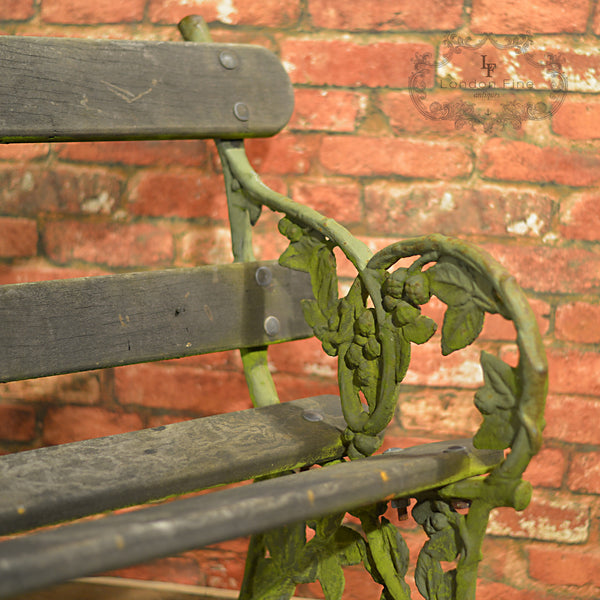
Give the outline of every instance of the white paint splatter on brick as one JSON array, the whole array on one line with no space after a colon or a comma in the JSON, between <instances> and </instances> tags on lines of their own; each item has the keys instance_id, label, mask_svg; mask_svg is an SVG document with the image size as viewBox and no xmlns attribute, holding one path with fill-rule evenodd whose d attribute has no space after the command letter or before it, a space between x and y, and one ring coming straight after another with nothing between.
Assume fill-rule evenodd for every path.
<instances>
[{"instance_id":1,"label":"white paint splatter on brick","mask_svg":"<svg viewBox=\"0 0 600 600\"><path fill-rule=\"evenodd\" d=\"M233 0L223 0L217 4L217 13L218 17L221 22L229 24L233 24L233 18L237 13Z\"/></svg>"},{"instance_id":2,"label":"white paint splatter on brick","mask_svg":"<svg viewBox=\"0 0 600 600\"><path fill-rule=\"evenodd\" d=\"M507 232L519 235L527 235L532 234L539 237L541 235L544 225L544 221L536 214L532 212L526 219L507 224Z\"/></svg>"}]
</instances>

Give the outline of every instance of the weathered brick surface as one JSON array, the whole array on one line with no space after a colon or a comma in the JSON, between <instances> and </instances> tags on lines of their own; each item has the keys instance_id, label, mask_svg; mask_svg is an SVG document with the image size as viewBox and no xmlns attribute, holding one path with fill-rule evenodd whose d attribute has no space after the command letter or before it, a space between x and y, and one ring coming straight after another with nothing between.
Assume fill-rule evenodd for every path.
<instances>
[{"instance_id":1,"label":"weathered brick surface","mask_svg":"<svg viewBox=\"0 0 600 600\"><path fill-rule=\"evenodd\" d=\"M189 13L203 14L216 41L260 44L280 55L295 87L296 107L288 128L272 139L245 142L251 163L270 187L339 220L375 252L402 238L438 231L477 243L501 262L526 289L548 353L550 374L544 446L524 474L535 486L532 506L522 514L504 510L494 513L485 546L477 599L502 600L597 599L600 595L598 555L600 496L598 412L600 408L600 102L600 7L597 0L472 1L362 2L354 0L3 0L0 4L0 33L134 39L178 40L175 24ZM187 141L0 145L0 283L26 282L128 270L231 262L232 256L221 170L212 141ZM0 385L0 441L4 450L120 432L250 406L238 353L231 353ZM400 447L471 434L481 421L472 397L482 382L479 352L484 348L515 364L514 326L497 314L486 317L480 346L441 358L438 333L427 345L416 347L399 399L400 408L382 448ZM481 37L485 31L506 42L502 34L533 33L527 56L487 45L453 56L454 78L484 80L480 54L496 64L494 76L533 81L541 89L540 69L531 62L552 53L567 77L569 92L551 119L506 122L489 134L480 123L460 121L461 101L498 112L500 101L488 102L464 90L443 88L431 72L425 76L423 104L430 112L450 110L445 120L427 118L414 104L419 91L408 87L418 53L447 53L446 35ZM121 571L120 575L230 588L240 586L245 539ZM272 347L269 362L282 400L337 391L335 359L324 356L316 340ZM276 258L288 245L275 229L281 215L265 210L255 228L254 249L258 258ZM344 600L378 597L381 589L359 567L348 569ZM424 537L411 520L400 524L411 549L411 570ZM338 251L341 292L347 290L356 270ZM524 102L549 101L548 93L511 92L506 99ZM445 307L435 299L423 310L441 325ZM320 585L302 585L298 593L319 598Z\"/></svg>"},{"instance_id":2,"label":"weathered brick surface","mask_svg":"<svg viewBox=\"0 0 600 600\"><path fill-rule=\"evenodd\" d=\"M288 71L293 82L316 85L329 85L355 87L381 87L406 88L412 68L411 60L416 53L433 52L433 48L429 44L409 43L398 43L383 41L376 37L371 39L366 43L359 43L330 36L329 39L306 37L285 39L282 45L282 58L288 66Z\"/></svg>"},{"instance_id":3,"label":"weathered brick surface","mask_svg":"<svg viewBox=\"0 0 600 600\"><path fill-rule=\"evenodd\" d=\"M578 544L585 543L589 538L592 525L589 505L568 495L555 492L550 493L538 491L527 509L521 512L503 508L495 509L491 512L488 531L491 535L506 536L518 538L530 538L543 541L570 544Z\"/></svg>"},{"instance_id":4,"label":"weathered brick surface","mask_svg":"<svg viewBox=\"0 0 600 600\"><path fill-rule=\"evenodd\" d=\"M208 151L207 142L200 140L165 140L163 141L104 142L57 144L56 151L59 157L66 160L83 162L151 166L159 163L164 166L168 165L189 166L201 166L208 160ZM39 152L43 151L42 145Z\"/></svg>"},{"instance_id":5,"label":"weathered brick surface","mask_svg":"<svg viewBox=\"0 0 600 600\"><path fill-rule=\"evenodd\" d=\"M357 121L364 116L368 100L366 94L350 91L333 89L329 90L321 90L309 88L301 88L296 91L295 98L295 109L289 124L290 129L311 130L317 130L329 132L353 132L358 125Z\"/></svg>"},{"instance_id":6,"label":"weathered brick surface","mask_svg":"<svg viewBox=\"0 0 600 600\"><path fill-rule=\"evenodd\" d=\"M348 30L378 30L382 31L397 30L432 30L432 25L438 30L452 30L460 27L462 23L463 9L463 2L455 0L444 0L440 2L429 0L419 4L407 2L396 2L389 0L384 0L369 6L367 10L359 0L328 0L324 2L317 0L309 0L308 6L312 21L315 26L324 28Z\"/></svg>"},{"instance_id":7,"label":"weathered brick surface","mask_svg":"<svg viewBox=\"0 0 600 600\"><path fill-rule=\"evenodd\" d=\"M560 339L578 343L589 344L600 342L600 305L583 302L572 302L559 306L556 311L555 324L556 336Z\"/></svg>"},{"instance_id":8,"label":"weathered brick surface","mask_svg":"<svg viewBox=\"0 0 600 600\"><path fill-rule=\"evenodd\" d=\"M553 147L541 147L530 143L506 140L495 138L486 143L482 151L479 166L485 178L510 181L551 183L576 187L581 186L591 186L600 182L600 157L594 153L584 153L579 151Z\"/></svg>"},{"instance_id":9,"label":"weathered brick surface","mask_svg":"<svg viewBox=\"0 0 600 600\"><path fill-rule=\"evenodd\" d=\"M570 488L575 491L596 494L600 493L600 452L582 452L573 455L569 471L568 482Z\"/></svg>"},{"instance_id":10,"label":"weathered brick surface","mask_svg":"<svg viewBox=\"0 0 600 600\"><path fill-rule=\"evenodd\" d=\"M48 410L43 425L43 440L46 445L53 445L116 434L137 430L143 428L143 419L137 414L120 410L112 410L99 407L65 406L58 406Z\"/></svg>"},{"instance_id":11,"label":"weathered brick surface","mask_svg":"<svg viewBox=\"0 0 600 600\"><path fill-rule=\"evenodd\" d=\"M34 437L36 429L36 416L34 408L30 406L22 406L0 405L0 439L5 440L22 442L30 440Z\"/></svg>"},{"instance_id":12,"label":"weathered brick surface","mask_svg":"<svg viewBox=\"0 0 600 600\"><path fill-rule=\"evenodd\" d=\"M43 20L50 23L75 23L79 24L116 23L141 21L144 13L145 0L122 0L118 2L111 0L97 0L91 3L86 0L45 0L41 4L41 15Z\"/></svg>"},{"instance_id":13,"label":"weathered brick surface","mask_svg":"<svg viewBox=\"0 0 600 600\"><path fill-rule=\"evenodd\" d=\"M600 587L600 553L595 549L582 550L569 548L568 550L561 547L536 544L529 547L528 552L531 577L552 585L562 585L581 586L590 584Z\"/></svg>"},{"instance_id":14,"label":"weathered brick surface","mask_svg":"<svg viewBox=\"0 0 600 600\"><path fill-rule=\"evenodd\" d=\"M320 162L329 173L359 176L398 176L406 178L449 179L468 176L473 168L470 152L464 147L456 144L407 140L397 138L384 138L349 136L332 136L324 139L320 149Z\"/></svg>"},{"instance_id":15,"label":"weathered brick surface","mask_svg":"<svg viewBox=\"0 0 600 600\"><path fill-rule=\"evenodd\" d=\"M510 0L501 3L490 0L474 0L471 15L471 25L474 31L483 33L490 32L511 34L525 32L538 33L585 32L590 12L590 3L585 0L577 0L566 6L558 0L536 0L525 5L514 0Z\"/></svg>"},{"instance_id":16,"label":"weathered brick surface","mask_svg":"<svg viewBox=\"0 0 600 600\"><path fill-rule=\"evenodd\" d=\"M598 232L600 228L600 195L596 190L574 194L561 203L560 212L560 234L568 239L595 241L598 236Z\"/></svg>"},{"instance_id":17,"label":"weathered brick surface","mask_svg":"<svg viewBox=\"0 0 600 600\"><path fill-rule=\"evenodd\" d=\"M135 215L157 217L170 217L193 218L204 217L223 221L227 219L227 202L223 183L220 177L213 175L204 175L194 171L175 172L171 171L166 172L146 171L132 181L127 208L130 213Z\"/></svg>"},{"instance_id":18,"label":"weathered brick surface","mask_svg":"<svg viewBox=\"0 0 600 600\"><path fill-rule=\"evenodd\" d=\"M0 211L6 214L36 216L40 213L110 213L119 204L122 182L120 175L98 168L76 168L61 166L51 169L32 164L30 165L0 165Z\"/></svg>"},{"instance_id":19,"label":"weathered brick surface","mask_svg":"<svg viewBox=\"0 0 600 600\"><path fill-rule=\"evenodd\" d=\"M5 0L0 6L0 19L8 21L30 19L34 14L34 0Z\"/></svg>"},{"instance_id":20,"label":"weathered brick surface","mask_svg":"<svg viewBox=\"0 0 600 600\"><path fill-rule=\"evenodd\" d=\"M297 20L300 12L300 0L292 0L282 3L277 0L226 0L149 0L149 17L153 22L162 23L176 23L189 14L200 14L209 22L217 21L225 24L236 25L248 25L272 27L279 27L288 25Z\"/></svg>"},{"instance_id":21,"label":"weathered brick surface","mask_svg":"<svg viewBox=\"0 0 600 600\"><path fill-rule=\"evenodd\" d=\"M174 246L173 237L169 230L164 227L148 223L125 224L68 221L48 223L43 234L43 242L48 256L59 263L66 263L74 261L81 261L114 267L132 267L142 265L166 265L172 262L174 254Z\"/></svg>"},{"instance_id":22,"label":"weathered brick surface","mask_svg":"<svg viewBox=\"0 0 600 600\"><path fill-rule=\"evenodd\" d=\"M0 256L14 258L35 256L37 253L37 243L38 239L37 224L35 220L15 217L0 217Z\"/></svg>"}]
</instances>

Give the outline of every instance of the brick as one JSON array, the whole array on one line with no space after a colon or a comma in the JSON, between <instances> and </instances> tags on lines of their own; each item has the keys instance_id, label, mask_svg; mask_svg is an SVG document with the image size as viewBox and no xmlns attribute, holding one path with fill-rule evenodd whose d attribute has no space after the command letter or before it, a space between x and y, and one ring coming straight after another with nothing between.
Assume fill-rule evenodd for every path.
<instances>
[{"instance_id":1,"label":"brick","mask_svg":"<svg viewBox=\"0 0 600 600\"><path fill-rule=\"evenodd\" d=\"M547 399L545 414L546 422L546 428L543 436L548 439L555 439L570 443L591 444L600 445L600 432L595 425L600 409L600 401L576 396L561 396L555 395L554 385ZM572 377L576 378L577 374L573 373ZM568 365L564 368L569 370Z\"/></svg>"},{"instance_id":2,"label":"brick","mask_svg":"<svg viewBox=\"0 0 600 600\"><path fill-rule=\"evenodd\" d=\"M521 512L508 508L502 508L494 509L491 514L487 532L494 536L507 536L520 539L525 538L565 544L579 544L584 543L588 540L590 529L590 510L588 505L584 502L573 500L571 496L554 491L543 492L537 489L528 508Z\"/></svg>"},{"instance_id":3,"label":"brick","mask_svg":"<svg viewBox=\"0 0 600 600\"><path fill-rule=\"evenodd\" d=\"M56 279L62 279L74 277L82 277L106 274L106 271L98 268L63 268L48 264L40 259L35 259L22 264L14 264L6 265L0 264L0 284L19 283L24 283L36 281L44 281Z\"/></svg>"},{"instance_id":4,"label":"brick","mask_svg":"<svg viewBox=\"0 0 600 600\"><path fill-rule=\"evenodd\" d=\"M0 217L0 257L21 258L37 255L37 246L38 238L37 225L36 221L30 219L14 217Z\"/></svg>"},{"instance_id":5,"label":"brick","mask_svg":"<svg viewBox=\"0 0 600 600\"><path fill-rule=\"evenodd\" d=\"M327 90L307 88L300 88L295 91L295 109L288 126L291 130L298 130L336 132L354 132L359 122L364 116L368 100L367 96L358 92L342 90Z\"/></svg>"},{"instance_id":6,"label":"brick","mask_svg":"<svg viewBox=\"0 0 600 600\"><path fill-rule=\"evenodd\" d=\"M600 453L596 452L579 452L572 455L568 478L568 485L571 490L581 492L596 494L600 494Z\"/></svg>"},{"instance_id":7,"label":"brick","mask_svg":"<svg viewBox=\"0 0 600 600\"><path fill-rule=\"evenodd\" d=\"M560 224L559 231L562 236L570 239L594 241L598 240L600 228L600 196L597 192L592 191L573 194L560 204Z\"/></svg>"},{"instance_id":8,"label":"brick","mask_svg":"<svg viewBox=\"0 0 600 600\"><path fill-rule=\"evenodd\" d=\"M120 368L115 370L115 391L120 404L185 411L205 416L249 408L251 404L243 373L230 371L215 371L170 363L146 364Z\"/></svg>"},{"instance_id":9,"label":"brick","mask_svg":"<svg viewBox=\"0 0 600 600\"><path fill-rule=\"evenodd\" d=\"M325 394L339 395L339 389L336 381L332 381L329 377L298 375L283 373L275 373L273 377L280 401L284 402L301 398Z\"/></svg>"},{"instance_id":10,"label":"brick","mask_svg":"<svg viewBox=\"0 0 600 600\"><path fill-rule=\"evenodd\" d=\"M563 105L552 117L552 128L555 133L571 139L583 140L600 138L600 104L589 102L575 102L571 101Z\"/></svg>"},{"instance_id":11,"label":"brick","mask_svg":"<svg viewBox=\"0 0 600 600\"><path fill-rule=\"evenodd\" d=\"M328 85L354 87L373 87L406 88L413 68L411 60L416 54L434 53L434 49L431 45L422 43L383 41L377 37L370 39L365 43L348 39L338 37L334 39L300 38L288 38L283 41L281 47L281 57L294 84ZM433 85L433 76L427 85Z\"/></svg>"},{"instance_id":12,"label":"brick","mask_svg":"<svg viewBox=\"0 0 600 600\"><path fill-rule=\"evenodd\" d=\"M44 420L43 429L43 440L45 445L55 445L132 431L143 428L144 424L140 416L134 413L128 413L124 411L115 411L97 407L63 406L61 407L51 407L48 411Z\"/></svg>"},{"instance_id":13,"label":"brick","mask_svg":"<svg viewBox=\"0 0 600 600\"><path fill-rule=\"evenodd\" d=\"M148 9L149 18L152 22L165 23L177 23L184 17L191 14L201 14L207 22L219 22L230 25L250 25L266 27L275 27L288 26L296 22L300 15L300 0L289 0L283 3L278 0L151 0Z\"/></svg>"},{"instance_id":14,"label":"brick","mask_svg":"<svg viewBox=\"0 0 600 600\"><path fill-rule=\"evenodd\" d=\"M145 171L133 180L129 196L128 211L133 214L141 216L194 218L205 217L222 221L227 220L227 201L222 178L214 175L207 176L194 171L173 172Z\"/></svg>"},{"instance_id":15,"label":"brick","mask_svg":"<svg viewBox=\"0 0 600 600\"><path fill-rule=\"evenodd\" d=\"M528 546L527 552L529 561L529 569L531 577L546 584L559 586L566 585L578 586L591 585L600 586L600 553L596 548L576 549L559 546L537 545Z\"/></svg>"},{"instance_id":16,"label":"brick","mask_svg":"<svg viewBox=\"0 0 600 600\"><path fill-rule=\"evenodd\" d=\"M483 330L480 335L480 339L487 340L512 340L516 339L516 332L512 321L507 320L497 314L486 314ZM549 321L551 308L547 302L533 298L528 298L528 301L533 311L536 321L538 327L542 336L546 334L549 328Z\"/></svg>"},{"instance_id":17,"label":"brick","mask_svg":"<svg viewBox=\"0 0 600 600\"><path fill-rule=\"evenodd\" d=\"M460 27L462 23L463 7L463 2L455 0L444 0L440 2L433 0L427 0L419 4L408 2L397 2L393 0L381 0L365 9L364 3L359 0L309 0L308 6L313 24L320 28L355 30L388 31L392 30L411 31L452 30Z\"/></svg>"},{"instance_id":18,"label":"brick","mask_svg":"<svg viewBox=\"0 0 600 600\"><path fill-rule=\"evenodd\" d=\"M34 16L34 0L3 0L0 6L0 20L8 21L15 20L24 20L29 19Z\"/></svg>"},{"instance_id":19,"label":"brick","mask_svg":"<svg viewBox=\"0 0 600 600\"><path fill-rule=\"evenodd\" d=\"M360 223L362 219L361 190L358 184L353 182L337 181L332 178L314 180L298 180L292 186L292 196L294 200L316 210L326 216L330 216L340 223L346 225L354 223Z\"/></svg>"},{"instance_id":20,"label":"brick","mask_svg":"<svg viewBox=\"0 0 600 600\"><path fill-rule=\"evenodd\" d=\"M514 540L506 538L493 538L487 535L483 541L482 547L483 561L480 565L479 577L481 582L489 579L497 581L507 581L516 584L520 583L527 579L528 564L520 548L520 543Z\"/></svg>"},{"instance_id":21,"label":"brick","mask_svg":"<svg viewBox=\"0 0 600 600\"><path fill-rule=\"evenodd\" d=\"M164 558L140 565L103 573L102 576L119 577L130 579L149 581L159 581L187 585L204 585L205 581L201 577L197 563L194 557L186 555Z\"/></svg>"},{"instance_id":22,"label":"brick","mask_svg":"<svg viewBox=\"0 0 600 600\"><path fill-rule=\"evenodd\" d=\"M582 352L574 350L552 348L547 350L549 373L549 388L553 394L594 395L600 395L600 382L597 377L600 367L600 354L593 352Z\"/></svg>"},{"instance_id":23,"label":"brick","mask_svg":"<svg viewBox=\"0 0 600 600\"><path fill-rule=\"evenodd\" d=\"M33 165L17 167L0 166L0 209L3 213L21 216L37 216L40 212L76 214L86 213L111 212L120 200L122 181L120 177L101 169L61 167L50 170Z\"/></svg>"},{"instance_id":24,"label":"brick","mask_svg":"<svg viewBox=\"0 0 600 600\"><path fill-rule=\"evenodd\" d=\"M78 260L113 267L154 266L171 264L174 257L174 243L172 234L166 229L157 225L142 223L127 224L68 221L48 222L43 233L44 246L47 254L51 259L63 264Z\"/></svg>"},{"instance_id":25,"label":"brick","mask_svg":"<svg viewBox=\"0 0 600 600\"><path fill-rule=\"evenodd\" d=\"M306 174L310 169L316 157L320 140L319 136L307 134L291 134L283 133L273 138L267 138L249 140L246 147L248 157L254 169L261 174L281 175L294 174Z\"/></svg>"},{"instance_id":26,"label":"brick","mask_svg":"<svg viewBox=\"0 0 600 600\"><path fill-rule=\"evenodd\" d=\"M482 581L478 584L477 591L477 600L553 600L556 596L551 596L539 591L534 591L523 589L518 589L512 586L502 583Z\"/></svg>"},{"instance_id":27,"label":"brick","mask_svg":"<svg viewBox=\"0 0 600 600\"><path fill-rule=\"evenodd\" d=\"M49 151L49 145L42 143L16 143L14 144L2 144L0 147L0 160L17 160L22 161L31 160L47 156Z\"/></svg>"},{"instance_id":28,"label":"brick","mask_svg":"<svg viewBox=\"0 0 600 600\"><path fill-rule=\"evenodd\" d=\"M470 152L464 146L442 142L430 142L418 140L409 140L398 138L384 138L353 136L334 136L324 138L319 155L321 164L331 173L359 176L385 176L394 175L407 178L449 179L468 176L473 166Z\"/></svg>"},{"instance_id":29,"label":"brick","mask_svg":"<svg viewBox=\"0 0 600 600\"><path fill-rule=\"evenodd\" d=\"M574 294L595 292L600 286L600 256L595 251L582 248L569 247L565 248L544 246L526 245L518 245L484 244L484 248L513 275L524 289L537 292Z\"/></svg>"},{"instance_id":30,"label":"brick","mask_svg":"<svg viewBox=\"0 0 600 600\"><path fill-rule=\"evenodd\" d=\"M269 349L269 365L274 373L284 373L308 376L315 376L327 379L331 381L337 381L337 358L326 355L323 350L320 341L315 337L282 344L274 344Z\"/></svg>"},{"instance_id":31,"label":"brick","mask_svg":"<svg viewBox=\"0 0 600 600\"><path fill-rule=\"evenodd\" d=\"M121 0L117 3L112 0L97 0L91 3L86 0L44 0L41 4L41 14L42 20L49 23L82 24L131 22L142 21L144 14L145 0Z\"/></svg>"},{"instance_id":32,"label":"brick","mask_svg":"<svg viewBox=\"0 0 600 600\"><path fill-rule=\"evenodd\" d=\"M466 128L457 129L454 119L446 119L432 120L421 114L408 91L381 91L380 96L380 106L395 134L403 134L408 133L417 134L439 132L446 136L453 135L468 134L470 130ZM436 88L427 92L427 98L422 102L429 112L431 103L437 102L441 105L465 98L461 92L452 93L444 92Z\"/></svg>"},{"instance_id":33,"label":"brick","mask_svg":"<svg viewBox=\"0 0 600 600\"><path fill-rule=\"evenodd\" d=\"M542 238L550 230L555 203L555 199L550 195L528 190L504 189L480 185L476 190L457 186L439 185L413 185L390 182L376 182L365 187L365 201L368 227L375 232L413 236L436 232L452 236L469 235L510 236Z\"/></svg>"},{"instance_id":34,"label":"brick","mask_svg":"<svg viewBox=\"0 0 600 600\"><path fill-rule=\"evenodd\" d=\"M577 0L566 5L558 0L535 0L524 5L516 0L509 0L499 3L488 0L473 0L471 15L471 30L480 33L490 32L511 34L528 32L535 33L565 33L585 32L590 11L590 3L586 0Z\"/></svg>"},{"instance_id":35,"label":"brick","mask_svg":"<svg viewBox=\"0 0 600 600\"><path fill-rule=\"evenodd\" d=\"M149 166L157 164L163 166L172 165L189 166L201 166L205 164L208 158L207 142L200 140L161 140L159 141L130 141L108 142L93 142L57 144L56 151L59 157L64 160L97 163Z\"/></svg>"},{"instance_id":36,"label":"brick","mask_svg":"<svg viewBox=\"0 0 600 600\"><path fill-rule=\"evenodd\" d=\"M481 416L473 404L473 393L457 390L435 390L409 390L401 392L399 400L399 416L403 425L408 431L412 430L427 431L441 436L448 435L452 436L473 435L481 423Z\"/></svg>"},{"instance_id":37,"label":"brick","mask_svg":"<svg viewBox=\"0 0 600 600\"><path fill-rule=\"evenodd\" d=\"M480 167L483 178L513 181L552 183L571 186L588 186L596 184L600 181L600 157L594 152L582 152L551 147L540 147L530 143L494 138L486 143L480 153Z\"/></svg>"},{"instance_id":38,"label":"brick","mask_svg":"<svg viewBox=\"0 0 600 600\"><path fill-rule=\"evenodd\" d=\"M20 406L0 405L0 439L5 440L22 442L32 440L36 432L36 416L34 408L30 406Z\"/></svg>"},{"instance_id":39,"label":"brick","mask_svg":"<svg viewBox=\"0 0 600 600\"><path fill-rule=\"evenodd\" d=\"M587 344L591 344L600 342L600 304L592 304L585 302L578 302L576 301L558 306L556 310L555 323L555 334L558 339L579 343Z\"/></svg>"},{"instance_id":40,"label":"brick","mask_svg":"<svg viewBox=\"0 0 600 600\"><path fill-rule=\"evenodd\" d=\"M54 376L6 383L0 386L0 399L7 401L13 401L33 403L52 403L61 402L77 404L96 404L101 401L103 388L105 384L106 372L96 371L89 372Z\"/></svg>"},{"instance_id":41,"label":"brick","mask_svg":"<svg viewBox=\"0 0 600 600\"><path fill-rule=\"evenodd\" d=\"M566 470L567 461L563 450L556 448L542 448L537 455L533 457L524 474L524 479L530 482L535 487L546 487L557 488L561 487L563 477Z\"/></svg>"},{"instance_id":42,"label":"brick","mask_svg":"<svg viewBox=\"0 0 600 600\"><path fill-rule=\"evenodd\" d=\"M483 377L480 362L480 349L470 346L459 352L453 353L447 356L442 356L439 344L439 336L435 336L429 343L422 345L412 345L410 366L404 381L405 384L438 387L462 387L470 389L476 388L482 385Z\"/></svg>"},{"instance_id":43,"label":"brick","mask_svg":"<svg viewBox=\"0 0 600 600\"><path fill-rule=\"evenodd\" d=\"M233 258L231 247L231 238L230 229L223 227L200 227L196 228L189 226L178 241L178 259L177 264L189 266L208 264L223 264L232 262Z\"/></svg>"}]
</instances>

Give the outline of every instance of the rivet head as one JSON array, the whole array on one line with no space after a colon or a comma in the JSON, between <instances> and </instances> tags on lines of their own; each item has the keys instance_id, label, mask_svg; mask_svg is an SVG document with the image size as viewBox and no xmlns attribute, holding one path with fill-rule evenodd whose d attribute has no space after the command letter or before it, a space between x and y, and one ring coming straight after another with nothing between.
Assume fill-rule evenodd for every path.
<instances>
[{"instance_id":1,"label":"rivet head","mask_svg":"<svg viewBox=\"0 0 600 600\"><path fill-rule=\"evenodd\" d=\"M302 415L305 420L311 422L318 422L323 420L324 418L322 414L314 410L306 410Z\"/></svg>"},{"instance_id":2,"label":"rivet head","mask_svg":"<svg viewBox=\"0 0 600 600\"><path fill-rule=\"evenodd\" d=\"M234 106L233 111L236 118L241 121L249 121L249 108L245 103L241 102L237 102Z\"/></svg>"},{"instance_id":3,"label":"rivet head","mask_svg":"<svg viewBox=\"0 0 600 600\"><path fill-rule=\"evenodd\" d=\"M264 329L268 336L272 337L278 334L280 330L280 323L276 316L268 316L264 322Z\"/></svg>"},{"instance_id":4,"label":"rivet head","mask_svg":"<svg viewBox=\"0 0 600 600\"><path fill-rule=\"evenodd\" d=\"M232 70L238 67L239 63L239 59L234 52L226 50L219 53L219 60L222 66L228 70Z\"/></svg>"},{"instance_id":5,"label":"rivet head","mask_svg":"<svg viewBox=\"0 0 600 600\"><path fill-rule=\"evenodd\" d=\"M256 270L255 275L255 279L259 286L266 287L272 283L273 277L271 270L265 266L261 266Z\"/></svg>"}]
</instances>

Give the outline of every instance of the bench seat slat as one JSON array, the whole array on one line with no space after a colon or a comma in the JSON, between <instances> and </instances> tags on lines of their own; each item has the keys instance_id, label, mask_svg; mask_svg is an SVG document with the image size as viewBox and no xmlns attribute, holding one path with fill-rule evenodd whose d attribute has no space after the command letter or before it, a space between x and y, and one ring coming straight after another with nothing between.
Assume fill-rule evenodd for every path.
<instances>
[{"instance_id":1,"label":"bench seat slat","mask_svg":"<svg viewBox=\"0 0 600 600\"><path fill-rule=\"evenodd\" d=\"M296 522L354 509L391 497L408 496L470 476L486 472L503 459L501 451L476 451L469 440L424 445L400 453L371 457L264 481L258 483L182 500L89 522L79 523L11 540L0 546L0 595L20 592L72 578L138 563ZM464 446L464 451L453 450L457 445Z\"/></svg>"},{"instance_id":2,"label":"bench seat slat","mask_svg":"<svg viewBox=\"0 0 600 600\"><path fill-rule=\"evenodd\" d=\"M258 346L281 341L311 337L312 331L303 319L300 299L313 297L308 274L290 270L270 262L234 264L174 270L7 285L0 287L0 382L187 356L222 350ZM259 266L267 266L272 276L272 282L265 287L258 284L255 275ZM266 334L264 323L267 316L275 316L279 322L279 331L273 335Z\"/></svg>"},{"instance_id":3,"label":"bench seat slat","mask_svg":"<svg viewBox=\"0 0 600 600\"><path fill-rule=\"evenodd\" d=\"M0 458L0 535L59 522L223 484L237 482L272 473L339 458L345 450L340 438L345 426L338 396L319 396L262 408L208 417L151 429L7 455ZM316 411L324 417L321 422L308 421L302 416L306 410Z\"/></svg>"},{"instance_id":4,"label":"bench seat slat","mask_svg":"<svg viewBox=\"0 0 600 600\"><path fill-rule=\"evenodd\" d=\"M191 138L239 138L274 135L287 123L293 109L293 94L289 78L276 56L267 49L251 45L77 39L0 36L0 142Z\"/></svg>"}]
</instances>

